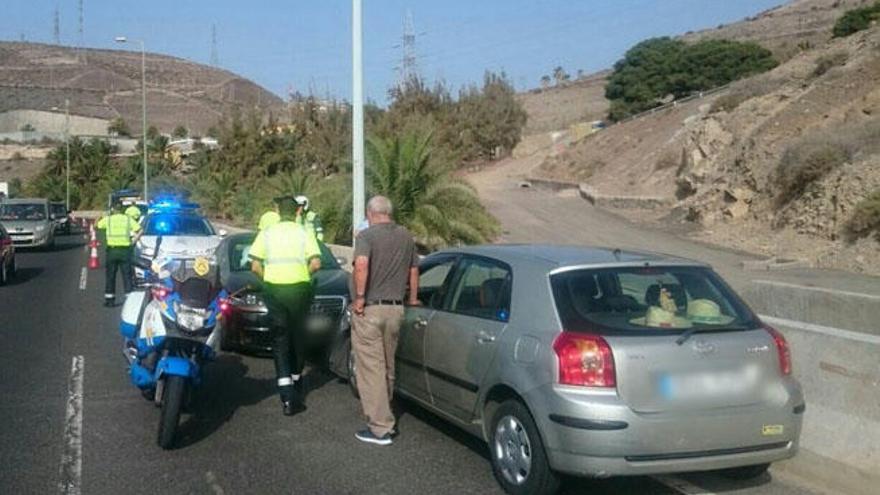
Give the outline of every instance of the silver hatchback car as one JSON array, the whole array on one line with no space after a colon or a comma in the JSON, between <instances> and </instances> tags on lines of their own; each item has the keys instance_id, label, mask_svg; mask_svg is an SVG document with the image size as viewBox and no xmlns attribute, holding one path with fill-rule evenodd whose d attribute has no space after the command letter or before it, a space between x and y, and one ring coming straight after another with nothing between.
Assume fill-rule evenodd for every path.
<instances>
[{"instance_id":1,"label":"silver hatchback car","mask_svg":"<svg viewBox=\"0 0 880 495\"><path fill-rule=\"evenodd\" d=\"M696 262L662 255L606 249L532 245L508 245L447 250L430 255L421 264L419 297L423 306L407 308L397 352L397 391L488 443L496 479L508 493L552 493L558 486L558 473L592 477L714 470L739 478L758 477L773 462L796 455L805 403L800 385L792 375L788 344L779 332L765 325L710 267Z\"/></svg>"}]
</instances>

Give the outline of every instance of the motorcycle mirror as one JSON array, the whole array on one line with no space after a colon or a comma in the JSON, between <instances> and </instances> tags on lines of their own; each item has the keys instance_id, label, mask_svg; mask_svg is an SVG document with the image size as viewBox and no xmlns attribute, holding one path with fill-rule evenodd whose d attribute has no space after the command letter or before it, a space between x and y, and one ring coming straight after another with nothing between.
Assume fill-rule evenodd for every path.
<instances>
[{"instance_id":1,"label":"motorcycle mirror","mask_svg":"<svg viewBox=\"0 0 880 495\"><path fill-rule=\"evenodd\" d=\"M160 250L161 245L163 241L163 236L160 234L157 238L155 245L153 257L154 261L157 258Z\"/></svg>"}]
</instances>

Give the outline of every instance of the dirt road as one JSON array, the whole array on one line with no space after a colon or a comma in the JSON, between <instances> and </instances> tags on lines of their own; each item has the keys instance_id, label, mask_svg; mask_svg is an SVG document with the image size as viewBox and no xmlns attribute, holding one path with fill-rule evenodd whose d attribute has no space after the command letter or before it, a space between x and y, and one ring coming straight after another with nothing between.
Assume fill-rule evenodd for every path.
<instances>
[{"instance_id":1,"label":"dirt road","mask_svg":"<svg viewBox=\"0 0 880 495\"><path fill-rule=\"evenodd\" d=\"M545 151L522 158L509 158L468 176L468 180L476 187L484 204L501 221L503 232L499 242L517 243L521 242L590 245L645 250L667 253L709 263L738 289L742 289L753 279L768 279L798 284L874 294L880 294L880 279L835 271L808 269L788 270L780 272L755 272L743 270L742 261L760 259L756 256L705 244L654 228L636 224L592 205L581 198L573 191L554 192L520 187L520 183L543 161Z\"/></svg>"}]
</instances>

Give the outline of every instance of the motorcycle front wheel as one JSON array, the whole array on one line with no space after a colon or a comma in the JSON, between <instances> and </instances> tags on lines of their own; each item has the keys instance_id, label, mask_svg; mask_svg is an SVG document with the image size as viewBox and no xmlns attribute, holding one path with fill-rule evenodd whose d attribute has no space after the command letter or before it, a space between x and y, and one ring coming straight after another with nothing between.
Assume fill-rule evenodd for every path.
<instances>
[{"instance_id":1,"label":"motorcycle front wheel","mask_svg":"<svg viewBox=\"0 0 880 495\"><path fill-rule=\"evenodd\" d=\"M168 375L165 380L158 433L158 445L163 449L170 449L173 447L174 439L179 420L181 410L186 393L187 381L185 377L174 375Z\"/></svg>"}]
</instances>

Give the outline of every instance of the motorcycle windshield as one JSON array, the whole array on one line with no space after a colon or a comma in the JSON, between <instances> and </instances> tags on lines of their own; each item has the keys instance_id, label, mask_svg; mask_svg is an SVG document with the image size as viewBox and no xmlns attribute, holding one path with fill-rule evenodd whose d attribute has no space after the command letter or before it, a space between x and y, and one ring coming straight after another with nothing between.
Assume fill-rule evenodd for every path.
<instances>
[{"instance_id":1,"label":"motorcycle windshield","mask_svg":"<svg viewBox=\"0 0 880 495\"><path fill-rule=\"evenodd\" d=\"M217 296L221 288L219 281L219 269L217 265L204 258L195 258L197 259L178 260L176 269L171 272L171 277L174 281L175 290L179 295L183 304L196 308L207 308Z\"/></svg>"}]
</instances>

